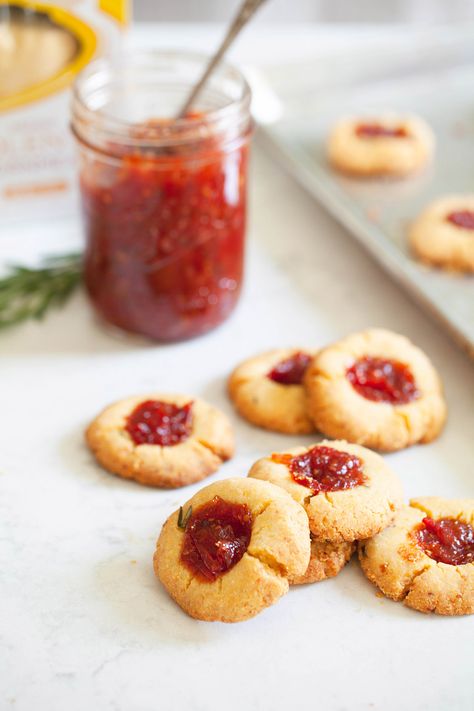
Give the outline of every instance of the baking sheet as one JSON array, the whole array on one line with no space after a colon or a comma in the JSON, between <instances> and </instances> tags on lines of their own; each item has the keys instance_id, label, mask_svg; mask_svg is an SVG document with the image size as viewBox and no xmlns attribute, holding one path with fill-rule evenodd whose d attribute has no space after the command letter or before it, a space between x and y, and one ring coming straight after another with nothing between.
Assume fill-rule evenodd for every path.
<instances>
[{"instance_id":1,"label":"baking sheet","mask_svg":"<svg viewBox=\"0 0 474 711\"><path fill-rule=\"evenodd\" d=\"M441 195L474 192L474 64L463 64L442 69L438 66L432 70L388 80L378 80L349 87L343 84L326 91L321 84L312 92L308 92L308 79L311 75L311 67L301 68L305 89L299 93L293 84L290 95L279 93L274 73L270 81L282 101L284 110L279 120L263 127L266 136L298 180L363 244L382 266L423 306L442 323L454 338L474 357L474 277L434 270L416 262L408 250L407 227L427 203ZM326 163L325 142L330 126L341 116L351 114L376 114L388 110L404 113L417 113L426 119L434 130L437 138L437 152L433 164L421 174L403 180L383 179L356 179L339 175Z\"/></svg>"}]
</instances>

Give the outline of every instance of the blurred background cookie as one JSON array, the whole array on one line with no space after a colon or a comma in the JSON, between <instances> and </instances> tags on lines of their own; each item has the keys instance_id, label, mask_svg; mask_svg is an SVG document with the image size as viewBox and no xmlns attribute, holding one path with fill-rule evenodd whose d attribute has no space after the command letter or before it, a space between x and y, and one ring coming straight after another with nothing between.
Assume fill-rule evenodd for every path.
<instances>
[{"instance_id":1,"label":"blurred background cookie","mask_svg":"<svg viewBox=\"0 0 474 711\"><path fill-rule=\"evenodd\" d=\"M410 245L414 253L419 259L427 264L455 271L474 273L474 194L443 197L433 202L419 215L410 228L409 235Z\"/></svg>"},{"instance_id":2,"label":"blurred background cookie","mask_svg":"<svg viewBox=\"0 0 474 711\"><path fill-rule=\"evenodd\" d=\"M223 462L234 455L234 436L232 426L224 413L200 399L189 396L153 393L147 395L131 397L112 404L94 419L86 431L86 441L100 464L109 471L122 477L135 480L145 485L167 488L180 487L200 480L216 471Z\"/></svg>"},{"instance_id":3,"label":"blurred background cookie","mask_svg":"<svg viewBox=\"0 0 474 711\"><path fill-rule=\"evenodd\" d=\"M263 428L289 434L306 434L314 431L314 426L306 411L306 402L302 382L306 371L316 351L286 348L271 351L244 361L232 373L228 382L229 394L238 412L248 421Z\"/></svg>"},{"instance_id":4,"label":"blurred background cookie","mask_svg":"<svg viewBox=\"0 0 474 711\"><path fill-rule=\"evenodd\" d=\"M402 116L386 114L380 116L344 118L335 124L328 138L328 157L331 164L341 172L362 176L374 176L381 175L402 177L419 171L430 161L434 153L435 139L432 130L424 120L415 116Z\"/></svg>"}]
</instances>

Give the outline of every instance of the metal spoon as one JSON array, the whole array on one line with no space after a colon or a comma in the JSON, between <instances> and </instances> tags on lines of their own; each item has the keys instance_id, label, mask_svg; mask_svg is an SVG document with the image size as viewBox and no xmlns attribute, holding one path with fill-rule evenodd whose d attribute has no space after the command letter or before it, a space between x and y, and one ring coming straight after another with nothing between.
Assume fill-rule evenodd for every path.
<instances>
[{"instance_id":1,"label":"metal spoon","mask_svg":"<svg viewBox=\"0 0 474 711\"><path fill-rule=\"evenodd\" d=\"M244 0L237 14L231 24L222 42L214 56L210 60L206 67L204 72L197 84L194 87L177 115L177 119L185 117L213 71L233 41L259 8L267 0Z\"/></svg>"}]
</instances>

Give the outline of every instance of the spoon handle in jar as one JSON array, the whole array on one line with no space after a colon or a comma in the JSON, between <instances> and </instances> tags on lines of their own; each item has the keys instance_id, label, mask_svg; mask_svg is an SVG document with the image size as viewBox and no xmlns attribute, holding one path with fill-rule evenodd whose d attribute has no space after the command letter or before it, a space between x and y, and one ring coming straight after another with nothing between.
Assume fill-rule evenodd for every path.
<instances>
[{"instance_id":1,"label":"spoon handle in jar","mask_svg":"<svg viewBox=\"0 0 474 711\"><path fill-rule=\"evenodd\" d=\"M177 115L177 118L183 118L189 111L206 82L216 66L220 61L233 41L259 8L267 0L244 0L237 14L231 24L219 48L206 67L204 72L197 84L196 84Z\"/></svg>"}]
</instances>

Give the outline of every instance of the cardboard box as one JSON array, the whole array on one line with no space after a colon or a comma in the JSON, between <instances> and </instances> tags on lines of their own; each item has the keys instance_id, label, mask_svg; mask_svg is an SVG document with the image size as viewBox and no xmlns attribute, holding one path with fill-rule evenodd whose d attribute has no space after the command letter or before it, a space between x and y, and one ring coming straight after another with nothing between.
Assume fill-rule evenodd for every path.
<instances>
[{"instance_id":1,"label":"cardboard box","mask_svg":"<svg viewBox=\"0 0 474 711\"><path fill-rule=\"evenodd\" d=\"M59 0L44 3L27 0L0 0L0 235L3 225L20 220L35 220L52 215L61 216L73 211L77 203L75 148L69 127L70 87L77 73L93 58L105 55L111 56L120 48L123 32L128 23L131 0Z\"/></svg>"}]
</instances>

